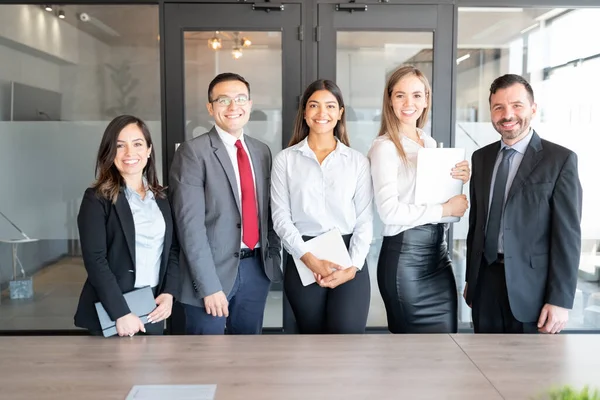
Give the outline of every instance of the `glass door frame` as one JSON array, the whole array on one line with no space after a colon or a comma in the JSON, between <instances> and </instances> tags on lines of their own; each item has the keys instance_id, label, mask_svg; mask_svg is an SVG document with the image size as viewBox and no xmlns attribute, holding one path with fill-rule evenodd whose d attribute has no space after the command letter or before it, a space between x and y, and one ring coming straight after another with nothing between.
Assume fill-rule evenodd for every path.
<instances>
[{"instance_id":1,"label":"glass door frame","mask_svg":"<svg viewBox=\"0 0 600 400\"><path fill-rule=\"evenodd\" d=\"M455 66L454 32L454 24L455 10L453 4L429 5L415 5L382 3L370 4L347 3L342 5L357 8L338 9L339 4L322 3L318 5L318 23L316 29L316 34L318 45L317 55L318 77L336 80L336 37L338 31L343 31L432 32L433 38L432 114L431 118L432 136L447 147L453 145L454 97L454 83L452 78Z\"/></svg>"},{"instance_id":2,"label":"glass door frame","mask_svg":"<svg viewBox=\"0 0 600 400\"><path fill-rule=\"evenodd\" d=\"M299 37L301 22L300 4L285 4L283 10L266 11L266 9L256 9L252 3L200 4L187 3L176 4L166 3L164 7L164 37L165 55L164 60L165 120L163 125L167 133L165 144L165 160L168 167L172 162L177 144L185 141L184 31L282 31L282 144L284 148L289 138L285 133L292 129L296 111L297 99L302 89L302 66L301 62L302 52L302 42Z\"/></svg>"},{"instance_id":3,"label":"glass door frame","mask_svg":"<svg viewBox=\"0 0 600 400\"><path fill-rule=\"evenodd\" d=\"M163 126L166 131L164 145L164 158L168 170L172 162L177 145L185 140L185 85L184 32L197 31L280 31L282 35L282 147L285 148L291 135L299 97L302 92L303 27L302 22L302 4L284 4L282 11L280 4L224 3L220 4L208 3L185 3L177 4L165 3L163 14L163 36L164 56L163 60L164 116ZM295 323L291 311L283 293L282 305L283 311L281 328L286 332L294 332ZM179 321L172 320L173 331L180 331ZM168 183L168 171L164 181ZM177 310L173 312L176 319Z\"/></svg>"},{"instance_id":4,"label":"glass door frame","mask_svg":"<svg viewBox=\"0 0 600 400\"><path fill-rule=\"evenodd\" d=\"M413 4L367 3L318 3L315 33L315 39L317 43L317 63L318 77L336 81L337 59L337 32L394 32L400 35L404 32L414 32L431 33L433 37L432 98L431 133L434 138L448 147L452 146L454 139L454 129L453 125L455 109L454 98L454 82L452 78L454 74L456 53L453 44L455 35L454 30L455 7L451 4L436 5L432 4ZM452 234L450 230L447 239L450 253L452 250ZM367 330L377 330L386 328L369 325ZM371 280L377 279L372 275Z\"/></svg>"}]
</instances>

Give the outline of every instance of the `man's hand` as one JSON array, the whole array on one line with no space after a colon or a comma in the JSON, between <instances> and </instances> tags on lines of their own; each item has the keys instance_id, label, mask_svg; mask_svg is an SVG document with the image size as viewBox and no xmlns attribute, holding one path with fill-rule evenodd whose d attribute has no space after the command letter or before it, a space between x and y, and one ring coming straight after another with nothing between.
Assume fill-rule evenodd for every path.
<instances>
[{"instance_id":1,"label":"man's hand","mask_svg":"<svg viewBox=\"0 0 600 400\"><path fill-rule=\"evenodd\" d=\"M164 320L168 318L171 314L173 302L173 295L166 293L164 293L155 298L155 304L158 306L148 315L148 322L152 323L156 323Z\"/></svg>"},{"instance_id":2,"label":"man's hand","mask_svg":"<svg viewBox=\"0 0 600 400\"><path fill-rule=\"evenodd\" d=\"M543 307L541 311L539 319L537 324L539 332L552 334L559 333L565 327L568 320L568 309L546 303Z\"/></svg>"},{"instance_id":3,"label":"man's hand","mask_svg":"<svg viewBox=\"0 0 600 400\"><path fill-rule=\"evenodd\" d=\"M465 282L465 286L463 292L463 299L467 302L467 294L468 286L468 282ZM472 304L467 303L467 304L470 308L472 308Z\"/></svg>"},{"instance_id":4,"label":"man's hand","mask_svg":"<svg viewBox=\"0 0 600 400\"><path fill-rule=\"evenodd\" d=\"M204 297L204 302L206 313L214 316L223 317L228 317L229 314L228 309L228 302L226 297L223 291L219 291L211 295Z\"/></svg>"}]
</instances>

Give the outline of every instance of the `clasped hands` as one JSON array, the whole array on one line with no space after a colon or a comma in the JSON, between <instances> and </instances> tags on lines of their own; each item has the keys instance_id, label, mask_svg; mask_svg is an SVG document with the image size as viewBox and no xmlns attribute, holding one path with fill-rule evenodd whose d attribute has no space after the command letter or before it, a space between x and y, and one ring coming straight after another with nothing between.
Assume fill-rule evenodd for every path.
<instances>
[{"instance_id":1,"label":"clasped hands","mask_svg":"<svg viewBox=\"0 0 600 400\"><path fill-rule=\"evenodd\" d=\"M354 266L348 268L344 268L337 264L330 261L317 258L312 253L308 252L301 257L301 259L308 268L313 272L316 282L322 287L332 289L340 285L353 279L358 271L358 268Z\"/></svg>"}]
</instances>

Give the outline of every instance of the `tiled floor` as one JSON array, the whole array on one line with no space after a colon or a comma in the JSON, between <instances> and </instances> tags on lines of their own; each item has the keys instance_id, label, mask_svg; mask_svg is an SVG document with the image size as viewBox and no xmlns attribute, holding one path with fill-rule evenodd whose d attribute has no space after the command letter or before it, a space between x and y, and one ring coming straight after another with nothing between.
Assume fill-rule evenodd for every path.
<instances>
[{"instance_id":1,"label":"tiled floor","mask_svg":"<svg viewBox=\"0 0 600 400\"><path fill-rule=\"evenodd\" d=\"M33 276L34 294L33 299L11 300L7 289L0 293L0 330L66 330L77 329L73 324L73 317L81 288L86 277L86 273L81 258L75 257L67 257L54 264L42 270ZM570 315L569 329L600 329L600 326L593 326L584 319L585 304L590 304L590 294L596 294L600 306L600 288L596 282L587 282L580 280L573 310ZM385 310L378 289L376 279L376 260L369 260L369 271L371 275L371 307L368 320L368 326L375 327L382 327L386 326ZM282 291L272 291L269 296L265 313L264 327L282 327Z\"/></svg>"},{"instance_id":2,"label":"tiled floor","mask_svg":"<svg viewBox=\"0 0 600 400\"><path fill-rule=\"evenodd\" d=\"M67 257L54 264L45 268L33 276L34 294L33 299L26 299L10 300L8 288L1 293L0 302L0 330L64 330L77 329L73 324L73 318L82 286L87 275L80 257ZM264 321L264 326L278 328L282 326L282 291L272 291L268 298ZM386 320L384 307L375 281L372 278L372 291L371 310L368 322L370 326L386 326ZM370 268L371 276L375 274L374 262Z\"/></svg>"}]
</instances>

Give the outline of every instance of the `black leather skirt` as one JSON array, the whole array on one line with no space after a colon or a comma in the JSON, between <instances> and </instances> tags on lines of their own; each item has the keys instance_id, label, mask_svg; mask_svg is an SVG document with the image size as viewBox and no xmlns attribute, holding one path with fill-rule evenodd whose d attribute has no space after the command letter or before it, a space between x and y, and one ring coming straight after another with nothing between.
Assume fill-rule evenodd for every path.
<instances>
[{"instance_id":1,"label":"black leather skirt","mask_svg":"<svg viewBox=\"0 0 600 400\"><path fill-rule=\"evenodd\" d=\"M429 224L413 228L393 236L384 238L378 262L378 285L386 307L389 330L393 333L455 333L457 329L457 289L445 238L446 229L444 224Z\"/></svg>"}]
</instances>

